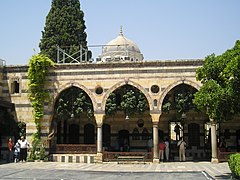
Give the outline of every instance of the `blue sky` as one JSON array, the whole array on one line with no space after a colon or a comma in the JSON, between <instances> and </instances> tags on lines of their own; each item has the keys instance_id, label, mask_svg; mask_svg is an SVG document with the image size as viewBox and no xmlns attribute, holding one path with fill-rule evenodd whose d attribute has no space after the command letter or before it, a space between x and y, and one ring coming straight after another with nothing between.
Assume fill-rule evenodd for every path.
<instances>
[{"instance_id":1,"label":"blue sky","mask_svg":"<svg viewBox=\"0 0 240 180\"><path fill-rule=\"evenodd\" d=\"M219 54L223 53L224 51L233 47L236 40L240 39L240 0L200 0L196 1L190 0L150 0L152 1L140 0L136 1L132 0L81 0L81 9L84 11L88 37L88 45L93 45L106 44L117 36L122 25L124 34L129 39L133 40L139 47L144 56L144 60L190 59L203 58L212 53ZM0 14L1 23L0 24L0 58L6 60L7 65L27 64L32 55L39 52L38 44L41 38L41 32L44 28L45 24L45 19L51 7L51 0L1 0L0 5L1 9ZM92 49L95 58L102 51L99 47Z\"/></svg>"}]
</instances>

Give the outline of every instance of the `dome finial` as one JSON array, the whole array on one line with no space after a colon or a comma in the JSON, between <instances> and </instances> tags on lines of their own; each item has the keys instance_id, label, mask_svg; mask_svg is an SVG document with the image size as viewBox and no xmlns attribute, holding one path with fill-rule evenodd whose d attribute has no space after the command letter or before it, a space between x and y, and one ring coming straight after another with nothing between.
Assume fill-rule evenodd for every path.
<instances>
[{"instance_id":1,"label":"dome finial","mask_svg":"<svg viewBox=\"0 0 240 180\"><path fill-rule=\"evenodd\" d=\"M122 26L120 26L120 31L119 35L123 36L123 33Z\"/></svg>"}]
</instances>

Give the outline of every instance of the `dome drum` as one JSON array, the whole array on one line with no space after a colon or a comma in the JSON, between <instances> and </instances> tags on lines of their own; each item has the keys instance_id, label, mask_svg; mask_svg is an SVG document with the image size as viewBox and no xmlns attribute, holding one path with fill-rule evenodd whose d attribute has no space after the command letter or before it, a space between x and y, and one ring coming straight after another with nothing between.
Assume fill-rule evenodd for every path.
<instances>
[{"instance_id":1,"label":"dome drum","mask_svg":"<svg viewBox=\"0 0 240 180\"><path fill-rule=\"evenodd\" d=\"M112 40L103 47L102 54L98 57L101 58L101 62L105 62L131 61L143 61L143 54L141 54L140 50L136 44L132 41L128 39L123 35L122 31L120 31L119 36L116 38Z\"/></svg>"}]
</instances>

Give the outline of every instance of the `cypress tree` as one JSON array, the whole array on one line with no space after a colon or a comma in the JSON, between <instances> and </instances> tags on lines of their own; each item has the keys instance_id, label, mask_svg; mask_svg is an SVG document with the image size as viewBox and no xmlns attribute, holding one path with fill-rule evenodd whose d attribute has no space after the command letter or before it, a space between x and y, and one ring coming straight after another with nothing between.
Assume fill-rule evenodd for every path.
<instances>
[{"instance_id":1,"label":"cypress tree","mask_svg":"<svg viewBox=\"0 0 240 180\"><path fill-rule=\"evenodd\" d=\"M79 57L79 53L74 56L73 54L79 51L80 47L83 47L87 49L87 40L86 42L87 35L85 31L86 28L84 18L84 14L80 8L80 4L79 0L52 0L51 8L46 18L45 26L42 32L42 38L40 41L39 45L41 53L45 54L55 62L57 62L57 45L62 49L68 54L75 58ZM90 57L91 52L86 51L88 52L88 57L83 56L83 60L87 61ZM67 57L66 62L70 62L73 60Z\"/></svg>"}]
</instances>

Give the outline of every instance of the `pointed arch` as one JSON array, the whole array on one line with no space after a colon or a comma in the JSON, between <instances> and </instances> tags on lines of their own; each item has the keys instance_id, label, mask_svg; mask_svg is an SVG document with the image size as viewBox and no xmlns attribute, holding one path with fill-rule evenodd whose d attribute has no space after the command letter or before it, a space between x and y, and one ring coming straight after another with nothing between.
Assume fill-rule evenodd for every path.
<instances>
[{"instance_id":1,"label":"pointed arch","mask_svg":"<svg viewBox=\"0 0 240 180\"><path fill-rule=\"evenodd\" d=\"M122 81L116 84L109 89L106 93L103 98L102 105L101 109L105 111L106 102L108 97L109 97L110 93L111 93L120 87L126 85L130 85L136 88L142 92L145 96L148 102L149 108L149 110L152 110L153 109L153 105L152 100L149 94L145 88L144 88L139 84L135 82L129 80L125 81L127 80L123 81Z\"/></svg>"},{"instance_id":2,"label":"pointed arch","mask_svg":"<svg viewBox=\"0 0 240 180\"><path fill-rule=\"evenodd\" d=\"M201 89L200 88L200 85L190 80L187 80L183 79L185 80L180 80L175 82L170 85L165 89L164 90L160 97L157 109L161 111L162 107L162 104L164 99L169 92L175 87L181 84L185 84L193 87L197 90Z\"/></svg>"},{"instance_id":3,"label":"pointed arch","mask_svg":"<svg viewBox=\"0 0 240 180\"><path fill-rule=\"evenodd\" d=\"M50 135L52 132L56 132L57 124L58 123L54 122L55 116L55 109L56 103L58 99L62 92L63 92L73 87L78 88L82 90L87 94L90 99L92 103L93 109L94 110L96 109L96 105L97 105L95 97L94 97L92 92L84 86L78 83L74 82L70 82L68 83L63 85L58 88L56 93L54 95L52 108L51 112L53 113L50 115L49 128Z\"/></svg>"},{"instance_id":4,"label":"pointed arch","mask_svg":"<svg viewBox=\"0 0 240 180\"><path fill-rule=\"evenodd\" d=\"M93 108L94 112L97 108L97 102L92 92L86 87L85 86L75 82L69 82L65 84L56 89L57 92L52 95L54 95L53 100L53 104L51 112L53 112L50 118L51 123L52 125L52 121L54 118L54 112L55 104L61 93L66 90L72 87L76 87L83 90L89 97L91 101L93 106Z\"/></svg>"},{"instance_id":5,"label":"pointed arch","mask_svg":"<svg viewBox=\"0 0 240 180\"><path fill-rule=\"evenodd\" d=\"M97 108L97 102L95 97L94 96L94 95L88 88L81 84L76 82L70 82L66 84L61 86L62 87L59 87L57 94L58 97L59 95L62 91L71 87L74 86L79 88L86 92L86 93L90 98L92 102L94 110L94 112ZM54 103L56 101L57 97L55 97L54 99Z\"/></svg>"}]
</instances>

